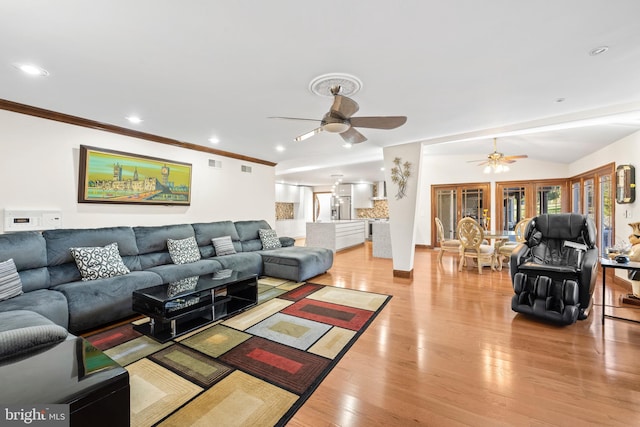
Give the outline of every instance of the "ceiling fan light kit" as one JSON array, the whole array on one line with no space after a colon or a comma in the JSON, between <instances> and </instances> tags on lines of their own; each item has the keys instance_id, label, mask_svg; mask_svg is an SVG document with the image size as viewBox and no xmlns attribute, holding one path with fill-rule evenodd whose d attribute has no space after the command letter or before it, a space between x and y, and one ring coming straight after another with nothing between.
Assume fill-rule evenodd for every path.
<instances>
[{"instance_id":1,"label":"ceiling fan light kit","mask_svg":"<svg viewBox=\"0 0 640 427\"><path fill-rule=\"evenodd\" d=\"M527 155L517 155L505 156L503 153L497 152L497 144L496 142L497 138L494 138L493 145L494 151L487 156L487 160L474 160L469 162L480 162L477 166L485 166L483 170L484 173L499 173L508 172L510 169L508 164L514 163L517 159L527 158Z\"/></svg>"}]
</instances>

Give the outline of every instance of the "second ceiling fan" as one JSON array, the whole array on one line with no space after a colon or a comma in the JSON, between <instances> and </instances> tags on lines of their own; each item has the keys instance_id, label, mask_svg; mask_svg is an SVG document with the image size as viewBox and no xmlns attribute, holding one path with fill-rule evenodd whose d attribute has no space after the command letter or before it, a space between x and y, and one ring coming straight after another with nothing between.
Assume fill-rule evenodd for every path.
<instances>
[{"instance_id":1,"label":"second ceiling fan","mask_svg":"<svg viewBox=\"0 0 640 427\"><path fill-rule=\"evenodd\" d=\"M340 95L341 86L335 86L330 89L334 99L331 109L320 120L314 119L287 117L270 117L274 118L294 120L316 121L320 121L320 126L310 131L296 137L294 141L303 141L321 132L339 133L346 143L353 144L362 143L368 139L356 129L356 127L382 129L394 129L404 124L407 120L407 116L383 116L361 117L352 117L359 109L358 103L352 99L346 96Z\"/></svg>"},{"instance_id":2,"label":"second ceiling fan","mask_svg":"<svg viewBox=\"0 0 640 427\"><path fill-rule=\"evenodd\" d=\"M488 155L487 154L487 159L479 160L473 160L468 162L477 162L479 166L485 166L485 172L489 172L492 170L497 173L501 172L505 172L509 170L508 164L515 163L516 159L520 159L527 158L527 155L514 155L506 156L502 153L497 151L497 138L493 138L493 147L494 151Z\"/></svg>"}]
</instances>

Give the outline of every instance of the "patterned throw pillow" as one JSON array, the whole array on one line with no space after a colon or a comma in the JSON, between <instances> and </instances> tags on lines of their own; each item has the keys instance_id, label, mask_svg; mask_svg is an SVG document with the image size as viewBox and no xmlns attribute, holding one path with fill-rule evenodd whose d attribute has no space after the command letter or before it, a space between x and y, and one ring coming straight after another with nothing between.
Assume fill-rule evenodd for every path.
<instances>
[{"instance_id":1,"label":"patterned throw pillow","mask_svg":"<svg viewBox=\"0 0 640 427\"><path fill-rule=\"evenodd\" d=\"M221 256L235 254L236 252L232 240L230 236L226 236L222 237L216 238L211 239L215 249L216 256Z\"/></svg>"},{"instance_id":2,"label":"patterned throw pillow","mask_svg":"<svg viewBox=\"0 0 640 427\"><path fill-rule=\"evenodd\" d=\"M277 236L276 231L272 229L259 229L259 235L262 242L263 249L267 250L268 249L273 249L282 247L281 243Z\"/></svg>"},{"instance_id":3,"label":"patterned throw pillow","mask_svg":"<svg viewBox=\"0 0 640 427\"><path fill-rule=\"evenodd\" d=\"M71 253L81 274L83 281L95 280L102 278L107 278L130 273L130 271L126 266L120 256L117 241L103 247L84 247L70 248Z\"/></svg>"},{"instance_id":4,"label":"patterned throw pillow","mask_svg":"<svg viewBox=\"0 0 640 427\"><path fill-rule=\"evenodd\" d=\"M8 299L19 295L23 293L22 288L22 283L13 259L8 260L0 263L0 301Z\"/></svg>"},{"instance_id":5,"label":"patterned throw pillow","mask_svg":"<svg viewBox=\"0 0 640 427\"><path fill-rule=\"evenodd\" d=\"M167 245L170 256L174 264L183 264L195 262L201 259L200 252L195 237L191 237L179 240L167 239Z\"/></svg>"}]
</instances>

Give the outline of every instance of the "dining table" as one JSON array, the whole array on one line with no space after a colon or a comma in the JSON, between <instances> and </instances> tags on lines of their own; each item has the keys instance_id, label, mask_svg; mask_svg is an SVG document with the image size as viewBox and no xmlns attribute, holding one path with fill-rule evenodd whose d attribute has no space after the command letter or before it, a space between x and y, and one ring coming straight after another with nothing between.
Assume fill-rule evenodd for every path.
<instances>
[{"instance_id":1,"label":"dining table","mask_svg":"<svg viewBox=\"0 0 640 427\"><path fill-rule=\"evenodd\" d=\"M491 244L494 248L494 265L492 265L492 270L498 270L497 265L498 263L499 249L504 243L510 240L515 241L515 231L509 230L485 230L483 233L484 238L490 240Z\"/></svg>"}]
</instances>

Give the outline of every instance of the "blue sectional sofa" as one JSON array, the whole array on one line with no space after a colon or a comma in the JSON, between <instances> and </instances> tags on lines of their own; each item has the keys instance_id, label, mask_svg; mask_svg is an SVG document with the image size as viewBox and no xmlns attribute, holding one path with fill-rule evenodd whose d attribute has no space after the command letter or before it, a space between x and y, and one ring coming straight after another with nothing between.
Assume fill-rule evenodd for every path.
<instances>
[{"instance_id":1,"label":"blue sectional sofa","mask_svg":"<svg viewBox=\"0 0 640 427\"><path fill-rule=\"evenodd\" d=\"M249 221L228 221L160 226L116 227L89 229L61 229L38 232L22 232L0 235L0 262L13 258L22 284L23 294L0 302L0 313L17 310L30 310L75 333L100 326L133 315L131 300L132 292L139 289L202 274L214 273L223 269L230 269L258 275L267 275L295 281L303 281L327 271L333 265L333 253L329 249L295 246L292 238L279 237L282 248L264 250L258 230L272 229L265 220ZM69 249L73 247L100 247L117 242L120 256L130 272L123 275L84 281ZM168 238L177 240L194 237L202 259L182 264L174 263L167 247ZM222 256L217 255L211 239L230 236L236 253Z\"/></svg>"}]
</instances>

